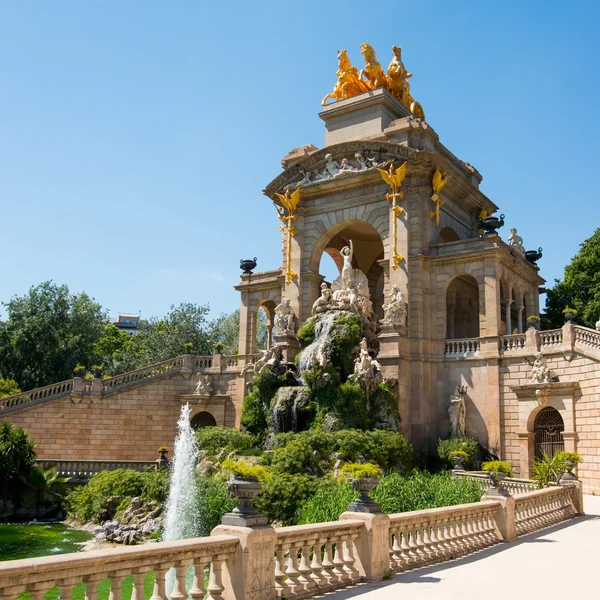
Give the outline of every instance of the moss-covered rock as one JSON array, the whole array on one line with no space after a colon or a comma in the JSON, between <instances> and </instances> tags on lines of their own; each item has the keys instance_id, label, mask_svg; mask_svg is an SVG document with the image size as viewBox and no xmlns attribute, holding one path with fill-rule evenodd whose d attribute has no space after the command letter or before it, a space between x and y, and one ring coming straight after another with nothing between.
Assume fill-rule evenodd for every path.
<instances>
[{"instance_id":1,"label":"moss-covered rock","mask_svg":"<svg viewBox=\"0 0 600 600\"><path fill-rule=\"evenodd\" d=\"M289 387L285 386L278 389L270 404L270 409L267 418L268 423L275 434L285 432L303 430L313 420L314 414L314 406L311 400L311 395L308 388L299 386Z\"/></svg>"},{"instance_id":2,"label":"moss-covered rock","mask_svg":"<svg viewBox=\"0 0 600 600\"><path fill-rule=\"evenodd\" d=\"M398 431L400 426L400 417L398 409L398 402L394 393L384 384L380 384L375 392L369 399L368 424L371 429L384 429L394 431Z\"/></svg>"}]
</instances>

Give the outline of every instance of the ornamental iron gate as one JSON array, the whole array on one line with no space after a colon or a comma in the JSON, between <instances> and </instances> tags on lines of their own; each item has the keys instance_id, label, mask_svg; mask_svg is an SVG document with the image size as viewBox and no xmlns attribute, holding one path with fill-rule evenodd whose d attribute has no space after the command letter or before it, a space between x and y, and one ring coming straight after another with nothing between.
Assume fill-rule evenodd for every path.
<instances>
[{"instance_id":1,"label":"ornamental iron gate","mask_svg":"<svg viewBox=\"0 0 600 600\"><path fill-rule=\"evenodd\" d=\"M192 418L190 423L191 427L195 430L201 428L215 426L217 425L216 421L214 417L211 413L204 411L197 414Z\"/></svg>"},{"instance_id":2,"label":"ornamental iron gate","mask_svg":"<svg viewBox=\"0 0 600 600\"><path fill-rule=\"evenodd\" d=\"M557 452L564 450L564 441L562 435L564 428L564 422L559 412L555 409L551 407L544 407L536 417L534 425L534 450L536 458L542 458L542 452L551 457Z\"/></svg>"}]
</instances>

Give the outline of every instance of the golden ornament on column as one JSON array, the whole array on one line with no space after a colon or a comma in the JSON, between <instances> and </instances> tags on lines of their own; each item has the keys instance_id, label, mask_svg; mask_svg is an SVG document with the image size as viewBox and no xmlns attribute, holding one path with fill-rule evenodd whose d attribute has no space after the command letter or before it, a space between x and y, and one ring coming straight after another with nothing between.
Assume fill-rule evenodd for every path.
<instances>
[{"instance_id":1,"label":"golden ornament on column","mask_svg":"<svg viewBox=\"0 0 600 600\"><path fill-rule=\"evenodd\" d=\"M291 224L298 217L295 213L300 197L300 183L297 188L292 194L289 187L285 189L285 194L276 193L276 194L284 208L276 207L279 219L286 225L278 228L281 231L287 233L287 248L286 267L285 284L290 285L292 280L296 278L297 274L291 267L291 245L292 239L297 233L297 229Z\"/></svg>"},{"instance_id":2,"label":"golden ornament on column","mask_svg":"<svg viewBox=\"0 0 600 600\"><path fill-rule=\"evenodd\" d=\"M392 222L393 253L392 254L392 269L396 270L404 258L397 250L397 219L405 210L397 205L397 198L403 198L403 192L399 191L403 180L406 175L406 171L407 163L405 162L395 170L393 163L389 166L389 171L378 169L383 179L391 188L392 192L386 194L386 199L392 201L392 212L394 216Z\"/></svg>"},{"instance_id":3,"label":"golden ornament on column","mask_svg":"<svg viewBox=\"0 0 600 600\"><path fill-rule=\"evenodd\" d=\"M439 197L439 194L447 182L448 177L446 172L440 172L437 168L432 179L433 194L431 198L435 205L435 209L429 211L429 215L430 219L435 220L436 227L440 225L440 207L444 204L444 200Z\"/></svg>"}]
</instances>

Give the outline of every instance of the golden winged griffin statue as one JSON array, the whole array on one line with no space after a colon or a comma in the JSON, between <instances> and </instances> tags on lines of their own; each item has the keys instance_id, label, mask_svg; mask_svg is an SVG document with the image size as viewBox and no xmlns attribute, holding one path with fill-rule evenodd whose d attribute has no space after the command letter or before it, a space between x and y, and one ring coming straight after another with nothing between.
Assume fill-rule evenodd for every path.
<instances>
[{"instance_id":1,"label":"golden winged griffin statue","mask_svg":"<svg viewBox=\"0 0 600 600\"><path fill-rule=\"evenodd\" d=\"M288 186L284 194L276 193L276 194L282 206L275 205L277 210L278 216L283 225L278 228L282 233L282 252L286 250L286 272L285 281L286 285L290 285L292 281L298 274L291 268L292 239L298 233L292 222L297 219L296 210L300 197L300 185L298 184L297 188L293 193ZM285 239L284 239L287 234L287 249Z\"/></svg>"},{"instance_id":2,"label":"golden winged griffin statue","mask_svg":"<svg viewBox=\"0 0 600 600\"><path fill-rule=\"evenodd\" d=\"M365 42L361 45L360 49L365 61L365 66L359 73L357 68L352 66L346 50L338 50L338 63L337 80L332 93L326 94L321 103L324 107L329 99L342 100L378 88L385 88L418 118L425 120L424 112L420 103L416 102L411 94L408 79L412 77L412 73L408 72L405 68L401 58L401 47L393 45L392 52L393 56L386 73L377 59L375 51L369 43Z\"/></svg>"}]
</instances>

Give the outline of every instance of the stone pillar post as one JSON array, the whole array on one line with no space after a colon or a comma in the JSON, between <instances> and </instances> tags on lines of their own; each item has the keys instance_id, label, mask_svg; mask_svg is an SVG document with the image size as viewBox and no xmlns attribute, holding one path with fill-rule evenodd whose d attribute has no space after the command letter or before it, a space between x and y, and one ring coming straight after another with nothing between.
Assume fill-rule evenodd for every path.
<instances>
[{"instance_id":1,"label":"stone pillar post","mask_svg":"<svg viewBox=\"0 0 600 600\"><path fill-rule=\"evenodd\" d=\"M221 371L222 361L222 354L218 352L214 352L212 356L212 363L211 368L212 370Z\"/></svg>"},{"instance_id":2,"label":"stone pillar post","mask_svg":"<svg viewBox=\"0 0 600 600\"><path fill-rule=\"evenodd\" d=\"M484 300L485 320L485 333L481 332L481 337L495 337L499 335L501 323L500 298L500 288L496 261L491 259L486 259L484 265L484 274L485 296Z\"/></svg>"},{"instance_id":3,"label":"stone pillar post","mask_svg":"<svg viewBox=\"0 0 600 600\"><path fill-rule=\"evenodd\" d=\"M266 329L267 327L267 349L270 349L272 345L273 325L271 324L267 324Z\"/></svg>"},{"instance_id":4,"label":"stone pillar post","mask_svg":"<svg viewBox=\"0 0 600 600\"><path fill-rule=\"evenodd\" d=\"M530 465L532 464L534 457L534 432L518 432L520 451L519 455L520 459L519 472L520 477L526 479L530 478Z\"/></svg>"},{"instance_id":5,"label":"stone pillar post","mask_svg":"<svg viewBox=\"0 0 600 600\"><path fill-rule=\"evenodd\" d=\"M515 498L511 496L489 495L482 496L482 501L491 500L501 503L501 505L495 515L495 522L497 534L503 541L508 542L516 541L517 536L516 529Z\"/></svg>"},{"instance_id":6,"label":"stone pillar post","mask_svg":"<svg viewBox=\"0 0 600 600\"><path fill-rule=\"evenodd\" d=\"M518 306L517 307L518 330L518 333L523 333L524 330L523 325L523 312L525 307L522 304Z\"/></svg>"},{"instance_id":7,"label":"stone pillar post","mask_svg":"<svg viewBox=\"0 0 600 600\"><path fill-rule=\"evenodd\" d=\"M575 338L573 325L569 323L565 323L562 328L562 341L563 345L568 346L572 350L574 346Z\"/></svg>"},{"instance_id":8,"label":"stone pillar post","mask_svg":"<svg viewBox=\"0 0 600 600\"><path fill-rule=\"evenodd\" d=\"M92 379L91 394L91 399L92 403L98 403L101 399L104 385L102 379L96 377Z\"/></svg>"},{"instance_id":9,"label":"stone pillar post","mask_svg":"<svg viewBox=\"0 0 600 600\"><path fill-rule=\"evenodd\" d=\"M191 374L193 371L193 356L190 354L184 354L183 357L183 362L180 373L187 375Z\"/></svg>"},{"instance_id":10,"label":"stone pillar post","mask_svg":"<svg viewBox=\"0 0 600 600\"><path fill-rule=\"evenodd\" d=\"M506 335L511 335L512 331L511 307L514 300L510 298L507 298L502 301L505 305L505 317L506 331Z\"/></svg>"},{"instance_id":11,"label":"stone pillar post","mask_svg":"<svg viewBox=\"0 0 600 600\"><path fill-rule=\"evenodd\" d=\"M570 488L571 492L571 499L572 503L577 515L584 515L583 496L583 487L580 481L575 481L571 480L569 481L560 483L561 487L565 487Z\"/></svg>"},{"instance_id":12,"label":"stone pillar post","mask_svg":"<svg viewBox=\"0 0 600 600\"><path fill-rule=\"evenodd\" d=\"M340 520L346 520L363 521L363 526L358 537L355 542L357 563L355 565L361 576L367 581L380 581L390 569L389 555L390 537L390 519L388 515L383 513L376 514L360 512L345 512L340 516Z\"/></svg>"},{"instance_id":13,"label":"stone pillar post","mask_svg":"<svg viewBox=\"0 0 600 600\"><path fill-rule=\"evenodd\" d=\"M211 536L219 536L224 535L236 537L240 542L236 548L235 553L227 563L227 567L223 572L223 584L225 588L227 600L254 600L258 597L262 600L276 600L274 555L277 543L277 534L271 526L251 527L220 525L211 531Z\"/></svg>"}]
</instances>

